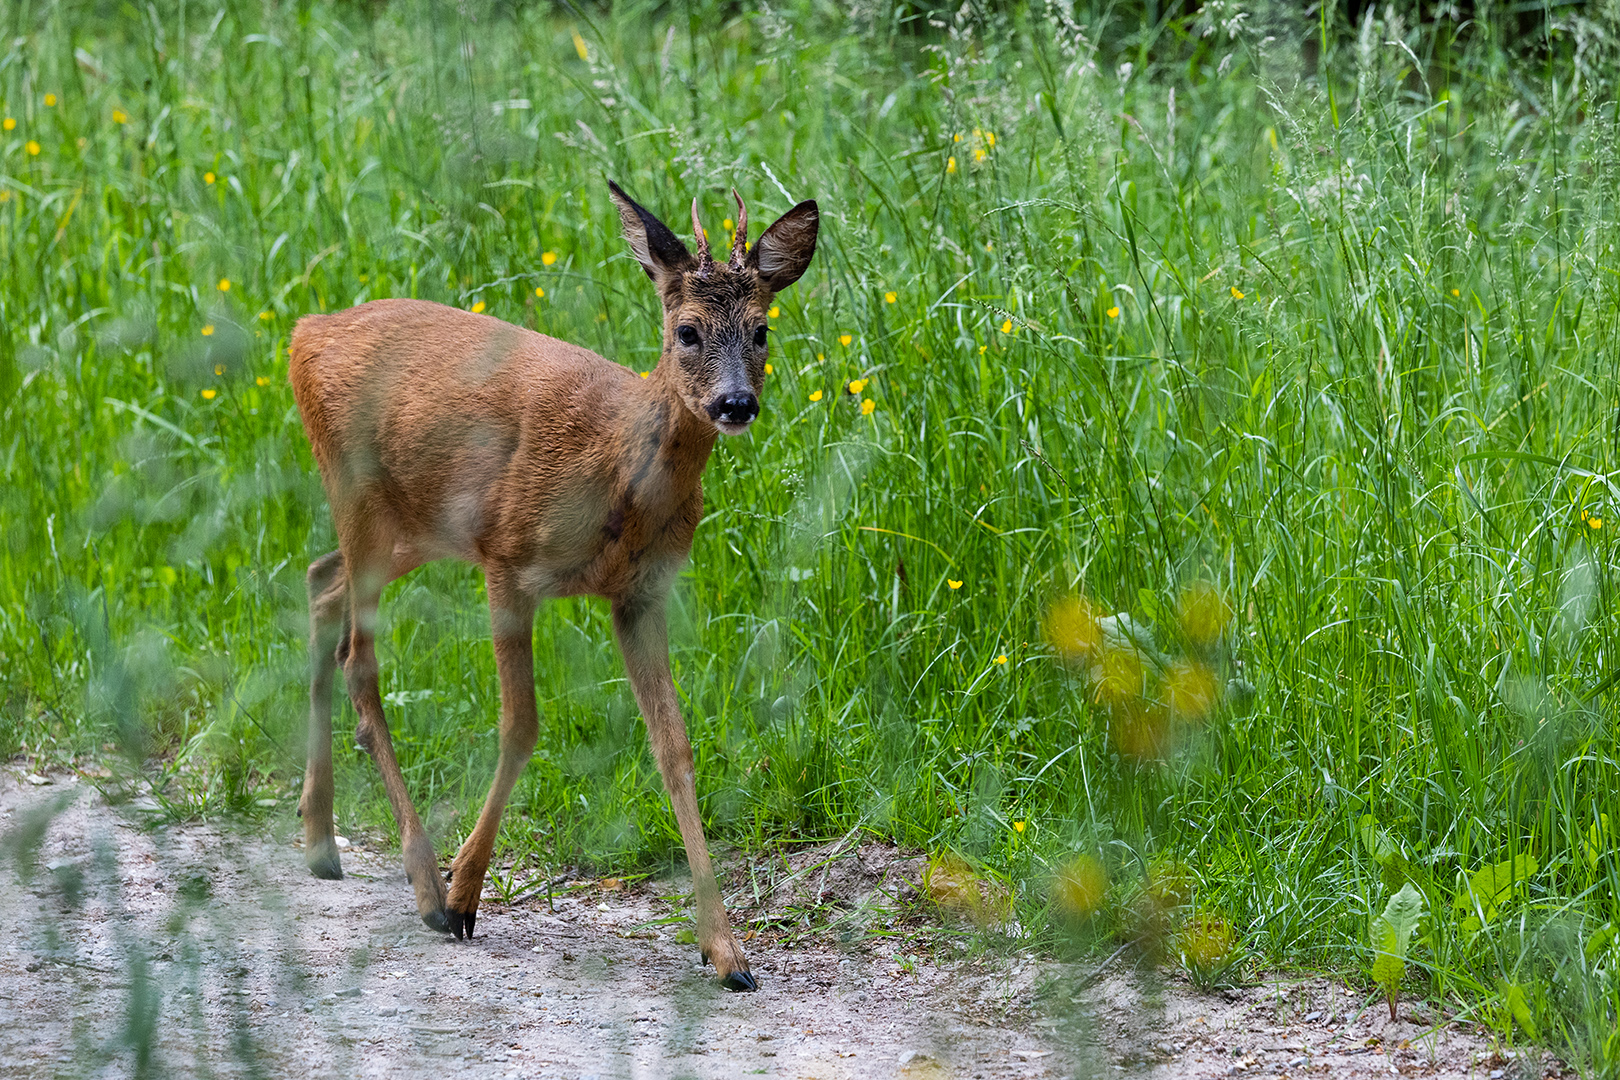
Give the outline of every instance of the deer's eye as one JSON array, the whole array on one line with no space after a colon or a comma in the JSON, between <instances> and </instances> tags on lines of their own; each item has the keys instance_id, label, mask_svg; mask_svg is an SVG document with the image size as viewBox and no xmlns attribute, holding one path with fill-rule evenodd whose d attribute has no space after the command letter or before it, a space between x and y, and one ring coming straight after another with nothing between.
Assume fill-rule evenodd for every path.
<instances>
[{"instance_id":1,"label":"deer's eye","mask_svg":"<svg viewBox=\"0 0 1620 1080\"><path fill-rule=\"evenodd\" d=\"M691 325L681 325L676 332L676 336L681 344L688 347L696 347L700 342L700 337L697 331Z\"/></svg>"},{"instance_id":2,"label":"deer's eye","mask_svg":"<svg viewBox=\"0 0 1620 1080\"><path fill-rule=\"evenodd\" d=\"M764 326L760 326L755 331L753 339L755 347L760 348L765 347L767 340L767 328Z\"/></svg>"}]
</instances>

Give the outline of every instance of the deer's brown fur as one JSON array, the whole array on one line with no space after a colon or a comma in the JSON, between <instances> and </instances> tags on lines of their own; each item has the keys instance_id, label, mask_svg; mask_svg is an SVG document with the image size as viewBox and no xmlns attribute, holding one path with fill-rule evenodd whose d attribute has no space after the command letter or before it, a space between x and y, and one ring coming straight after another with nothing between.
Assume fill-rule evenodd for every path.
<instances>
[{"instance_id":1,"label":"deer's brown fur","mask_svg":"<svg viewBox=\"0 0 1620 1080\"><path fill-rule=\"evenodd\" d=\"M694 879L700 947L726 986L749 990L755 985L723 909L699 820L691 751L669 669L664 607L671 581L686 558L702 511L701 475L718 433L741 432L755 416L764 379L766 311L776 293L796 281L813 257L819 217L813 201L795 206L747 249L740 235L730 264L714 264L699 224L696 259L658 219L611 186L631 248L657 288L664 308L664 350L646 379L585 349L480 315L416 300L382 300L298 322L291 343L290 378L332 508L340 548L310 566L312 679L309 753L302 801L307 862L317 877L341 877L332 814L331 689L338 664L359 717L356 740L373 755L393 809L419 913L430 926L470 937L503 808L537 740L538 720L533 684L532 619L545 598L583 594L607 597L630 679L681 831ZM498 771L478 822L441 882L434 850L414 810L393 751L379 693L374 637L382 587L428 561L451 557L475 563L485 571L502 704Z\"/></svg>"}]
</instances>

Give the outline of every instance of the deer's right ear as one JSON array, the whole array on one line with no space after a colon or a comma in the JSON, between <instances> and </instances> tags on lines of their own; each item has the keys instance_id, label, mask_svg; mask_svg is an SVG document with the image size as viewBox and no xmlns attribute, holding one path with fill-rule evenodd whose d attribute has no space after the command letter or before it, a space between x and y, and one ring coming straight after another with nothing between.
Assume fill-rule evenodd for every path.
<instances>
[{"instance_id":1,"label":"deer's right ear","mask_svg":"<svg viewBox=\"0 0 1620 1080\"><path fill-rule=\"evenodd\" d=\"M625 236L633 253L647 274L661 289L677 275L695 266L694 260L686 247L661 220L631 199L616 183L609 181L610 192L618 208Z\"/></svg>"}]
</instances>

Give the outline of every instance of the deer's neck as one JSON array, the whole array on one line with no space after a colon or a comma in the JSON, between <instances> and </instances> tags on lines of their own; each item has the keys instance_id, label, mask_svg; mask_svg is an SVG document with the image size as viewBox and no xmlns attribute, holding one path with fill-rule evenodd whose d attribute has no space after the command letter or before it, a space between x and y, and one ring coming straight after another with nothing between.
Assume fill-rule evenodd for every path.
<instances>
[{"instance_id":1,"label":"deer's neck","mask_svg":"<svg viewBox=\"0 0 1620 1080\"><path fill-rule=\"evenodd\" d=\"M697 490L717 436L714 426L694 415L679 394L662 361L646 379L647 396L642 417L631 428L640 444L626 459L634 463L631 484L637 487L656 477L673 501L679 502Z\"/></svg>"}]
</instances>

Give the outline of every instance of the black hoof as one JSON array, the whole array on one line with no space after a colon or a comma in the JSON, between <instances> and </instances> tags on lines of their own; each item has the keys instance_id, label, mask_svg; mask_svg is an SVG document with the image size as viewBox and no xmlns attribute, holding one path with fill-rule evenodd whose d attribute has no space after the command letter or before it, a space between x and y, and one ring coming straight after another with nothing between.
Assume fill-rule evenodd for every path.
<instances>
[{"instance_id":1,"label":"black hoof","mask_svg":"<svg viewBox=\"0 0 1620 1080\"><path fill-rule=\"evenodd\" d=\"M327 880L339 880L343 878L340 858L335 849L327 852L313 855L305 861L313 876Z\"/></svg>"},{"instance_id":2,"label":"black hoof","mask_svg":"<svg viewBox=\"0 0 1620 1080\"><path fill-rule=\"evenodd\" d=\"M448 909L449 927L458 940L462 940L465 933L465 940L472 940L473 932L477 912L458 912L452 909Z\"/></svg>"},{"instance_id":3,"label":"black hoof","mask_svg":"<svg viewBox=\"0 0 1620 1080\"><path fill-rule=\"evenodd\" d=\"M757 983L753 976L746 970L737 970L730 973L721 983L722 988L736 992L751 992L757 990Z\"/></svg>"},{"instance_id":4,"label":"black hoof","mask_svg":"<svg viewBox=\"0 0 1620 1080\"><path fill-rule=\"evenodd\" d=\"M427 912L422 917L425 924L432 930L443 933L451 933L451 922L447 919L445 910L440 909Z\"/></svg>"}]
</instances>

